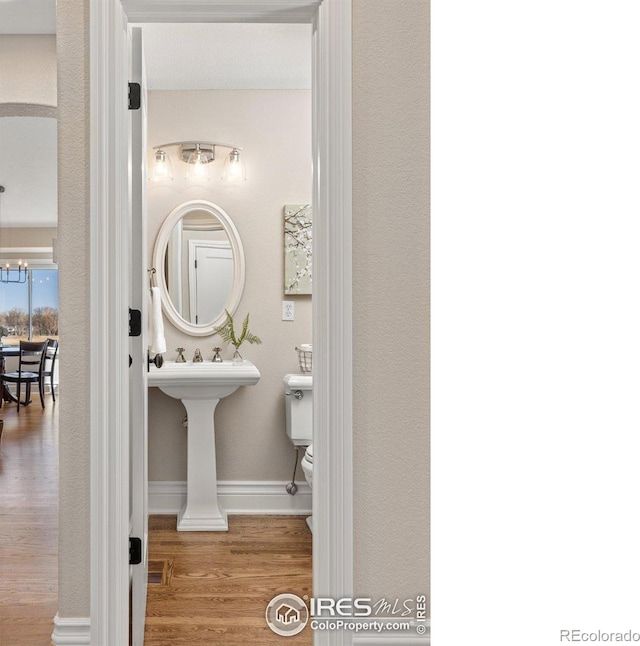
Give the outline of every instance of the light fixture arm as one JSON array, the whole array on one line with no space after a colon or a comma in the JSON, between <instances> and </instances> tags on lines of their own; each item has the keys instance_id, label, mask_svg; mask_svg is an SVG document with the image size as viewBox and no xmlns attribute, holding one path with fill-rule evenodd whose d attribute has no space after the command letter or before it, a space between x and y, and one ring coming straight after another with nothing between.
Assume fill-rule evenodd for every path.
<instances>
[{"instance_id":1,"label":"light fixture arm","mask_svg":"<svg viewBox=\"0 0 640 646\"><path fill-rule=\"evenodd\" d=\"M154 150L175 146L192 147L195 149L196 145L205 146L217 147L221 147L240 151L244 149L242 147L233 145L216 142L198 141L181 141L179 142L175 142L167 143L153 147L153 151Z\"/></svg>"}]
</instances>

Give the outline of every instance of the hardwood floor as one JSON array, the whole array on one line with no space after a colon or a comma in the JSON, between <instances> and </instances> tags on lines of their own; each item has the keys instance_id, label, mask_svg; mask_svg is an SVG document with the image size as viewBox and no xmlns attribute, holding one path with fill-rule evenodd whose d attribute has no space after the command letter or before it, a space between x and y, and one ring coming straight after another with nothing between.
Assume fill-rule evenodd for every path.
<instances>
[{"instance_id":1,"label":"hardwood floor","mask_svg":"<svg viewBox=\"0 0 640 646\"><path fill-rule=\"evenodd\" d=\"M0 412L0 418L4 419L4 430L0 443L0 646L44 646L50 644L54 616L57 611L58 564L57 559L58 523L58 476L57 467L58 437L58 419L56 405L47 394L46 409L42 409L38 400L17 412L15 404L4 404Z\"/></svg>"},{"instance_id":2,"label":"hardwood floor","mask_svg":"<svg viewBox=\"0 0 640 646\"><path fill-rule=\"evenodd\" d=\"M145 646L264 646L273 644L312 645L312 634L308 626L296 637L281 637L271 632L264 619L266 605L276 594L291 592L300 596L311 595L312 570L311 535L302 516L230 516L228 532L176 532L176 516L151 516L150 521L150 569ZM57 605L57 559L58 475L57 471L58 423L56 406L48 395L44 411L37 403L17 412L15 405L5 405L0 411L4 426L0 447L0 646L45 646L49 644Z\"/></svg>"},{"instance_id":3,"label":"hardwood floor","mask_svg":"<svg viewBox=\"0 0 640 646\"><path fill-rule=\"evenodd\" d=\"M311 536L303 516L253 516L229 516L229 532L176 532L176 516L150 516L149 549L149 578L145 646L263 646L275 644L312 645L312 632L309 626L294 637L277 636L265 623L265 610L269 601L277 594L291 592L301 597L311 595L312 573Z\"/></svg>"}]
</instances>

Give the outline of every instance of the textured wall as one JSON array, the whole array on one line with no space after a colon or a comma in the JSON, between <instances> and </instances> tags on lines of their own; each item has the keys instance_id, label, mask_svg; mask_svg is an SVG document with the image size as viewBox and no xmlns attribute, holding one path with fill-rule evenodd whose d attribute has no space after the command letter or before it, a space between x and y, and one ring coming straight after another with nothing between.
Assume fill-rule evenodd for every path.
<instances>
[{"instance_id":1,"label":"textured wall","mask_svg":"<svg viewBox=\"0 0 640 646\"><path fill-rule=\"evenodd\" d=\"M428 417L429 339L428 282L429 268L429 89L428 30L429 3L425 0L405 0L391 4L386 0L353 0L353 103L354 389L355 590L358 594L401 598L429 591L429 422Z\"/></svg>"},{"instance_id":2,"label":"textured wall","mask_svg":"<svg viewBox=\"0 0 640 646\"><path fill-rule=\"evenodd\" d=\"M88 267L89 249L89 103L88 8L83 0L59 0L57 4L58 103L58 162L59 182L58 205L59 220L58 225L60 335L61 347L73 348L76 356L86 358L82 363L60 362L60 375L63 391L59 404L59 481L60 495L59 518L59 614L63 617L89 617L90 547L89 489L90 483L89 423L89 274L77 268Z\"/></svg>"},{"instance_id":3,"label":"textured wall","mask_svg":"<svg viewBox=\"0 0 640 646\"><path fill-rule=\"evenodd\" d=\"M2 247L51 247L53 239L57 237L57 227L31 227L27 228L21 227L14 227L12 228L3 228L2 233Z\"/></svg>"},{"instance_id":4,"label":"textured wall","mask_svg":"<svg viewBox=\"0 0 640 646\"><path fill-rule=\"evenodd\" d=\"M250 329L262 339L262 345L243 345L241 353L259 368L262 380L255 386L241 389L219 403L216 413L216 436L219 477L224 480L284 480L289 479L294 459L294 448L286 436L283 377L287 372L299 372L294 346L311 341L311 295L283 296L283 205L289 203L308 203L311 199L311 93L306 90L225 90L221 91L150 91L148 100L149 148L167 142L197 138L233 143L244 148L248 179L242 186L229 188L221 184L218 172L206 186L194 186L184 179L188 167L177 158L177 148L167 149L172 161L174 180L168 184L149 183L148 202L150 259L160 226L171 210L187 200L204 199L219 205L233 220L244 246L246 265L245 289L237 311L238 323L250 311ZM151 389L149 397L149 480L186 480L186 435L182 426L184 406L156 389ZM191 337L180 332L165 318L168 358L175 358L178 345L186 348L186 357L190 361L197 346L207 361L215 344L223 347L223 358L231 358L232 350L221 343L219 337ZM281 321L281 303L284 298L295 301L295 322ZM220 157L213 166L218 171L220 167Z\"/></svg>"},{"instance_id":5,"label":"textured wall","mask_svg":"<svg viewBox=\"0 0 640 646\"><path fill-rule=\"evenodd\" d=\"M56 107L56 39L54 35L0 35L0 103L11 103L42 104Z\"/></svg>"}]
</instances>

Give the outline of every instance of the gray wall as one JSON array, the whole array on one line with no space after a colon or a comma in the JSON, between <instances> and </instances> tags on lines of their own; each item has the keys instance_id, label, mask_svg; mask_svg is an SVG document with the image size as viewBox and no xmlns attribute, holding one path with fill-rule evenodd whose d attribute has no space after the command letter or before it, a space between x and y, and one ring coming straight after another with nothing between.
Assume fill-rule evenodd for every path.
<instances>
[{"instance_id":1,"label":"gray wall","mask_svg":"<svg viewBox=\"0 0 640 646\"><path fill-rule=\"evenodd\" d=\"M409 595L429 589L428 462L428 194L428 47L428 2L424 0L354 0L354 319L355 525L355 582L357 593L388 597ZM64 317L63 338L80 345L78 353L86 353L88 293L88 275L76 272L64 277L64 256L77 265L87 261L88 166L86 156L88 137L88 95L85 0L58 1L60 210L61 310ZM60 488L60 616L89 615L88 392L86 371L70 369L60 377L74 397L61 402ZM403 377L410 357L414 379Z\"/></svg>"},{"instance_id":2,"label":"gray wall","mask_svg":"<svg viewBox=\"0 0 640 646\"><path fill-rule=\"evenodd\" d=\"M295 452L286 435L283 377L287 372L299 372L296 345L311 342L311 295L284 296L283 207L289 203L309 203L311 199L312 165L311 154L311 93L307 90L209 90L205 91L152 91L148 98L148 148L164 143L196 138L233 143L243 147L249 180L236 187L224 187L219 178L225 149L218 149L219 158L212 165L210 183L194 186L184 179L189 166L178 159L177 148L166 149L172 163L174 180L167 183L148 182L148 226L149 258L153 258L153 247L161 225L171 210L188 200L201 199L215 203L230 216L238 230L245 251L246 271L245 289L235 317L238 326L250 312L250 330L262 338L262 345L243 344L240 352L260 369L261 379L256 386L241 389L220 402L216 411L216 434L218 475L221 480L286 480L290 478ZM181 424L185 413L181 403L154 388L149 391L149 477L151 481L186 480L186 434ZM221 345L223 358L231 359L233 347L225 347L218 336L200 337L186 336L164 318L168 352L164 358L175 359L177 346L186 347L185 357L190 361L197 346L207 361L213 356L212 347ZM295 300L295 321L281 321L282 301Z\"/></svg>"},{"instance_id":3,"label":"gray wall","mask_svg":"<svg viewBox=\"0 0 640 646\"><path fill-rule=\"evenodd\" d=\"M355 592L375 597L400 598L428 592L429 582L429 200L429 4L424 0L404 0L391 4L386 0L353 0L353 237L354 259L353 303L354 319L354 426Z\"/></svg>"},{"instance_id":4,"label":"gray wall","mask_svg":"<svg viewBox=\"0 0 640 646\"><path fill-rule=\"evenodd\" d=\"M52 35L11 35L1 34L0 39L0 103L41 104L52 106L56 106L56 37Z\"/></svg>"},{"instance_id":5,"label":"gray wall","mask_svg":"<svg viewBox=\"0 0 640 646\"><path fill-rule=\"evenodd\" d=\"M58 112L58 215L60 342L62 347L73 348L76 356L88 358L83 363L60 362L60 381L65 386L59 402L59 613L61 617L86 617L90 611L90 562L89 558L90 530L89 488L90 484L89 421L89 273L77 269L89 267L89 94L88 13L84 0L68 0L57 2Z\"/></svg>"}]
</instances>

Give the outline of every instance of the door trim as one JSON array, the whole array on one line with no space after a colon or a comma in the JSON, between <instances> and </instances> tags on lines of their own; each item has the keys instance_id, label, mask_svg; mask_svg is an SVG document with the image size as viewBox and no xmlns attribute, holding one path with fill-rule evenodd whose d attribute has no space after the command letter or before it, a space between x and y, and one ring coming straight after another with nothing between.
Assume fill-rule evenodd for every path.
<instances>
[{"instance_id":1,"label":"door trim","mask_svg":"<svg viewBox=\"0 0 640 646\"><path fill-rule=\"evenodd\" d=\"M90 215L90 390L89 432L90 438L90 580L91 644L95 646L123 646L128 643L129 606L129 430L128 336L129 250L128 159L129 119L125 110L128 99L128 45L125 17L118 1L90 0Z\"/></svg>"},{"instance_id":2,"label":"door trim","mask_svg":"<svg viewBox=\"0 0 640 646\"><path fill-rule=\"evenodd\" d=\"M351 0L255 0L241 3L228 0L150 2L125 0L124 6L132 22L226 21L243 22L309 22L313 23L314 255L313 341L314 345L314 484L313 511L315 520L313 581L314 595L338 598L353 595L352 357L351 112ZM119 1L90 0L91 118L90 176L91 196L90 221L91 230L90 305L91 330L91 609L93 646L125 645L128 631L128 571L129 475L127 353L127 275L121 261L128 248L127 164L126 61L126 19ZM343 646L352 643L352 634L326 631L314 634L315 646Z\"/></svg>"}]
</instances>

